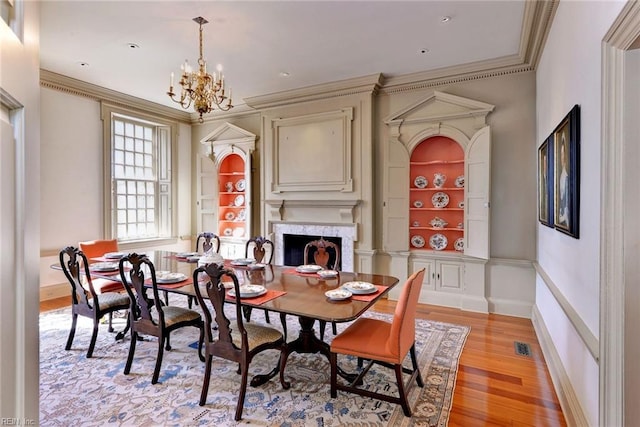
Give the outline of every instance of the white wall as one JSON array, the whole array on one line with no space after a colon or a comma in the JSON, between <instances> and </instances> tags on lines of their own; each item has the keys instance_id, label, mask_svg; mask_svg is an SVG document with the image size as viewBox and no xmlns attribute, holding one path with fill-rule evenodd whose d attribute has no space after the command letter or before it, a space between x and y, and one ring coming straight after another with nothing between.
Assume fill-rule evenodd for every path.
<instances>
[{"instance_id":1,"label":"white wall","mask_svg":"<svg viewBox=\"0 0 640 427\"><path fill-rule=\"evenodd\" d=\"M40 169L40 135L39 52L39 3L24 1L24 36L22 40L16 37L3 20L0 20L0 42L1 52L0 87L3 93L12 99L12 108L16 116L15 143L12 138L3 139L0 144L14 144L16 156L13 160L15 172L15 204L1 204L2 233L0 243L2 258L14 259L9 270L3 268L0 286L0 319L2 331L2 342L0 346L0 415L3 421L20 420L37 422L39 401L38 304L39 277L38 273L40 197L39 173ZM2 170L2 180L7 179L6 170ZM4 280L11 275L13 280Z\"/></svg>"},{"instance_id":2,"label":"white wall","mask_svg":"<svg viewBox=\"0 0 640 427\"><path fill-rule=\"evenodd\" d=\"M538 225L538 262L569 307L560 305L540 276L537 281L536 306L547 329L589 425L598 425L598 363L582 340L573 339L579 331L575 324L584 324L589 333L597 338L599 334L600 193L601 109L601 41L624 4L623 2L605 1L575 2L560 2L537 72L537 139L538 145L547 137L575 104L579 104L581 108L580 205L580 239L575 239L552 229Z\"/></svg>"}]
</instances>

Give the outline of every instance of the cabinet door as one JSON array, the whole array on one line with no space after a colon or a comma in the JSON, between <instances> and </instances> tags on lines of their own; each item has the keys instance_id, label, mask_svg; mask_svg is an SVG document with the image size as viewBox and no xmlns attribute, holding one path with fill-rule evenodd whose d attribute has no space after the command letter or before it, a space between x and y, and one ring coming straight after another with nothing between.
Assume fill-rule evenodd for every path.
<instances>
[{"instance_id":1,"label":"cabinet door","mask_svg":"<svg viewBox=\"0 0 640 427\"><path fill-rule=\"evenodd\" d=\"M407 207L409 206L409 194L408 183L410 174L409 169L409 156L404 145L397 141L391 140L387 146L387 156L386 178L384 184L384 197L385 203L383 211L383 235L384 249L387 251L405 251L409 245L407 231L409 225L409 215Z\"/></svg>"},{"instance_id":2,"label":"cabinet door","mask_svg":"<svg viewBox=\"0 0 640 427\"><path fill-rule=\"evenodd\" d=\"M463 281L462 278L463 266L461 263L444 261L436 261L435 271L436 275L437 288L442 290L457 291L462 290L462 286Z\"/></svg>"},{"instance_id":3,"label":"cabinet door","mask_svg":"<svg viewBox=\"0 0 640 427\"><path fill-rule=\"evenodd\" d=\"M465 244L464 251L465 255L485 259L489 259L489 223L490 179L490 131L488 125L477 132L471 139L466 151L465 176L466 174L465 195Z\"/></svg>"},{"instance_id":4,"label":"cabinet door","mask_svg":"<svg viewBox=\"0 0 640 427\"><path fill-rule=\"evenodd\" d=\"M198 174L197 191L197 232L204 231L208 231L217 232L217 227L218 193L217 187L218 179L215 165L209 157L198 153L197 160L197 170Z\"/></svg>"}]
</instances>

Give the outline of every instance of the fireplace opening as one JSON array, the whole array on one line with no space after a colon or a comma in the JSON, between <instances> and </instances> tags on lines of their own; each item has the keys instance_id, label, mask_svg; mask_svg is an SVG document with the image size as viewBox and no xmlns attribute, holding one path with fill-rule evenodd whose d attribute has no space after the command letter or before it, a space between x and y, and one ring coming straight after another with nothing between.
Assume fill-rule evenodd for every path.
<instances>
[{"instance_id":1,"label":"fireplace opening","mask_svg":"<svg viewBox=\"0 0 640 427\"><path fill-rule=\"evenodd\" d=\"M296 266L304 264L304 249L306 244L314 240L324 239L325 240L337 244L342 253L342 238L338 237L330 237L307 235L283 234L283 248L284 265L292 266ZM333 265L335 262L335 256L332 250L326 250L330 254L329 265ZM340 259L336 268L336 269L341 270L342 259ZM314 248L309 255L309 260L313 259Z\"/></svg>"}]
</instances>

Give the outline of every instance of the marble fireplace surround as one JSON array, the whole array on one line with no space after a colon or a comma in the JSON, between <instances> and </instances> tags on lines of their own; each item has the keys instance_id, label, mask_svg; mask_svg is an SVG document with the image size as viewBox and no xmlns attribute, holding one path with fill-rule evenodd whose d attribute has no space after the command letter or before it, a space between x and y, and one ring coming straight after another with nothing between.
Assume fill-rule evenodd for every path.
<instances>
[{"instance_id":1,"label":"marble fireplace surround","mask_svg":"<svg viewBox=\"0 0 640 427\"><path fill-rule=\"evenodd\" d=\"M283 265L284 261L284 234L307 236L337 237L341 237L341 262L343 271L354 271L354 242L356 238L356 223L347 224L327 223L276 222L273 222L272 227L274 237L275 253L275 265Z\"/></svg>"}]
</instances>

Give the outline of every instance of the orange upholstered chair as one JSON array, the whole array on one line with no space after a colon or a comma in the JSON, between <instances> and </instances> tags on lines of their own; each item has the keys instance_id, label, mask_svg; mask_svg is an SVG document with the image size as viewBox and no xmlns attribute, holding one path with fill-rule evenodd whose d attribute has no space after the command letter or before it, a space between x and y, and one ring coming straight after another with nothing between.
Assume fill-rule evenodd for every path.
<instances>
[{"instance_id":1,"label":"orange upholstered chair","mask_svg":"<svg viewBox=\"0 0 640 427\"><path fill-rule=\"evenodd\" d=\"M79 242L79 248L89 260L100 257L109 252L118 252L118 243L116 239L111 240L96 240ZM124 291L124 287L120 281L116 281L99 278L94 278L92 283L96 293L100 294L108 292L117 292Z\"/></svg>"},{"instance_id":2,"label":"orange upholstered chair","mask_svg":"<svg viewBox=\"0 0 640 427\"><path fill-rule=\"evenodd\" d=\"M415 379L419 387L423 387L423 383L417 362L415 350L415 318L416 308L425 271L423 269L412 274L407 280L397 303L393 319L391 323L382 320L360 317L344 331L334 338L330 347L331 383L331 397L337 397L337 390L346 391L365 396L402 405L405 416L411 416L411 411L407 399L407 389ZM389 367L395 370L399 396L388 395L358 387L363 377L374 363ZM338 365L337 360L337 354L351 355L363 359L370 360L368 366L362 370L355 380L348 385L338 383L337 378ZM410 353L413 369L404 368L402 364L408 353ZM412 374L406 384L403 379L403 373Z\"/></svg>"}]
</instances>

